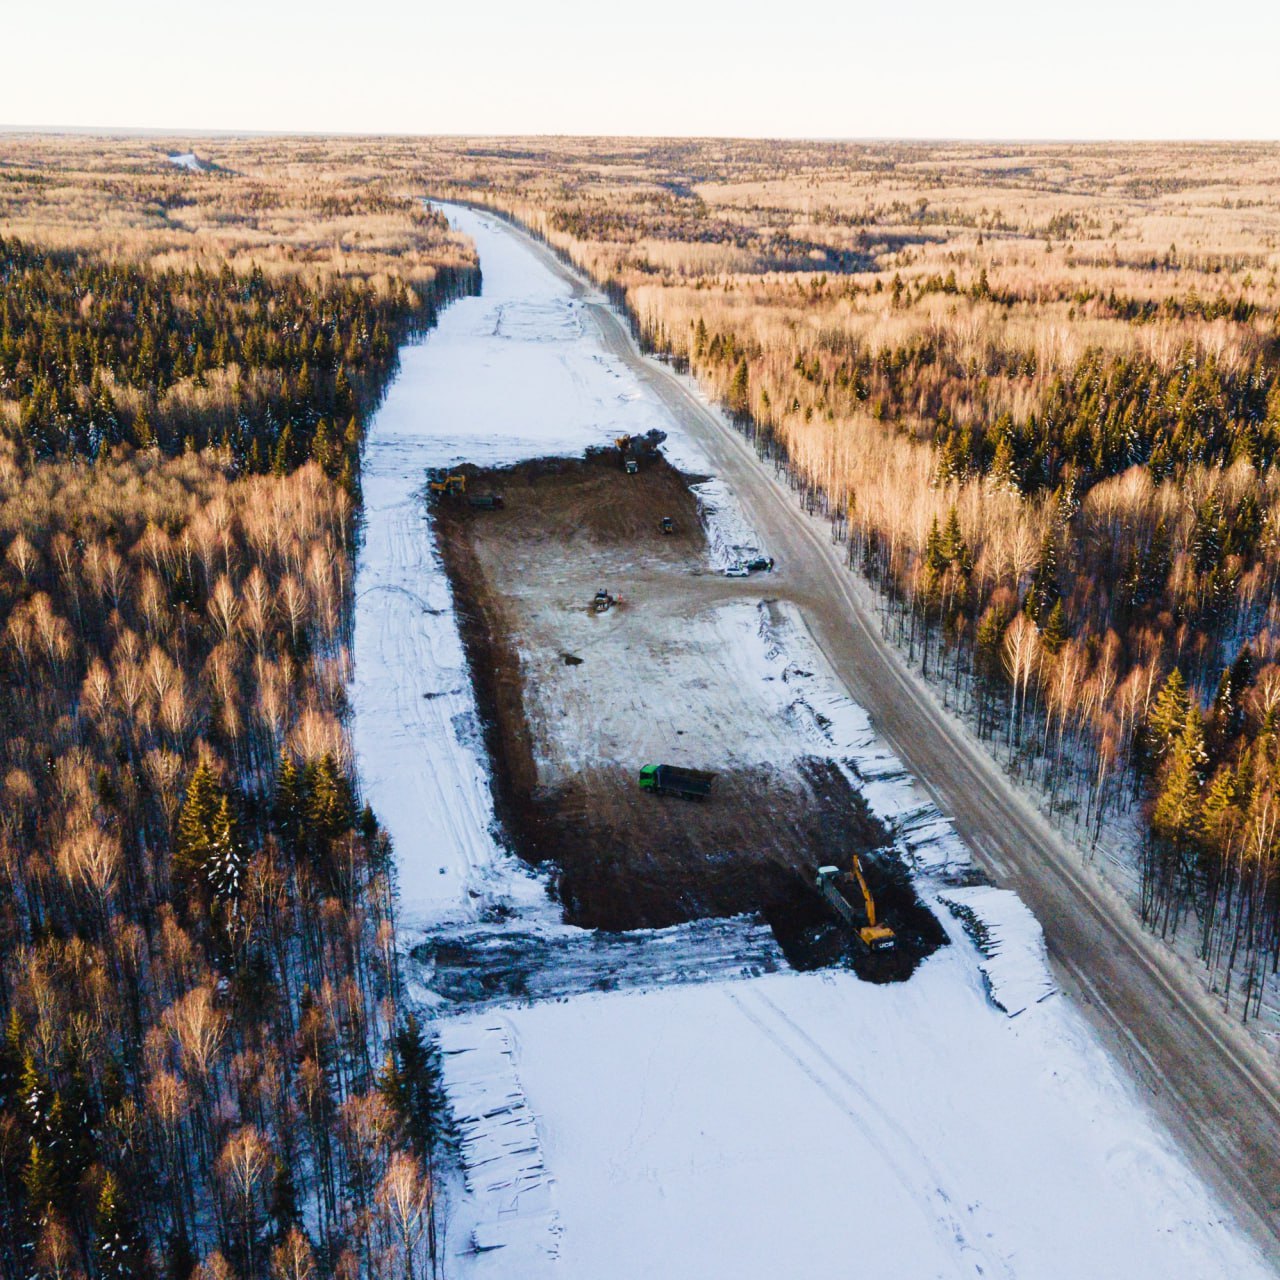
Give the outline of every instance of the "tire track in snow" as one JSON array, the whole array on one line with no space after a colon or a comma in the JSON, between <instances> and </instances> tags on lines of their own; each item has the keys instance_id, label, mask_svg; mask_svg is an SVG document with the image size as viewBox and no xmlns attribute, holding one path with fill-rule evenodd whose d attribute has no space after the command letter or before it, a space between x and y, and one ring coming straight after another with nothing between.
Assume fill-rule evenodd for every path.
<instances>
[{"instance_id":1,"label":"tire track in snow","mask_svg":"<svg viewBox=\"0 0 1280 1280\"><path fill-rule=\"evenodd\" d=\"M975 1278L998 1274L1016 1280L1016 1274L1006 1259L992 1256L973 1243L944 1186L944 1178L917 1143L824 1048L758 987L725 993L747 1020L812 1082L855 1127L875 1150L928 1222L944 1253L953 1255L958 1246L963 1266L971 1267ZM909 1153L914 1162L926 1173L933 1187L928 1187L900 1162L894 1151ZM776 1026L781 1023L809 1053L801 1053ZM856 1098L856 1103L841 1095L841 1087ZM768 1013L748 1007L752 1004L764 1005ZM815 1058L826 1068L826 1074L816 1069ZM933 1202L933 1212L922 1200ZM944 1223L950 1231L937 1231Z\"/></svg>"}]
</instances>

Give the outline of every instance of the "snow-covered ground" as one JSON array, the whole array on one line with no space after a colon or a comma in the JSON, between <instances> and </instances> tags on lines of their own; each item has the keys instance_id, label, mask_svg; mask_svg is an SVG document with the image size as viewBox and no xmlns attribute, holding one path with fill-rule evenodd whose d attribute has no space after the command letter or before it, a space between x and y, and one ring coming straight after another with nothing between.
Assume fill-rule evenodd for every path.
<instances>
[{"instance_id":1,"label":"snow-covered ground","mask_svg":"<svg viewBox=\"0 0 1280 1280\"><path fill-rule=\"evenodd\" d=\"M518 1003L438 1019L447 1089L459 1127L464 1174L449 1210L447 1274L517 1280L881 1275L899 1277L1259 1277L1267 1274L1062 996L1052 995L1036 926L1012 894L964 898L987 955L937 898L970 863L962 842L835 681L795 610L782 606L726 630L725 657L788 722L797 751L839 759L891 831L953 939L904 983L874 987L843 971L806 975L735 968L720 935L646 936L681 959L654 969L700 981L597 994L543 979ZM449 209L480 250L484 295L452 304L427 340L403 353L401 374L372 427L365 461L366 537L358 568L353 733L365 793L396 842L403 949L434 938L484 947L525 934L580 971L590 936L560 924L542 881L498 848L482 740L447 583L433 550L422 492L426 467L464 460L493 463L564 452L659 427L679 465L706 474L706 464L625 366L604 353L572 291L493 218ZM707 491L714 556L753 538L720 481ZM645 938L602 949L617 968ZM987 997L990 988L1022 1012L1010 1019Z\"/></svg>"},{"instance_id":2,"label":"snow-covered ground","mask_svg":"<svg viewBox=\"0 0 1280 1280\"><path fill-rule=\"evenodd\" d=\"M511 1064L499 1076L517 1104L491 1134L536 1116L539 1179L517 1190L514 1175L533 1164L528 1150L487 1165L502 1187L480 1199L494 1214L480 1225L481 1240L508 1239L506 1249L452 1262L453 1274L481 1277L647 1280L651 1277L1018 1277L1022 1280L1161 1277L1204 1280L1264 1274L1205 1203L1204 1192L1138 1110L1078 1017L1054 1001L1010 1021L986 1002L968 950L939 951L906 985L873 987L844 972L776 975L753 981L584 998L462 1019L444 1031L455 1079L475 1085L476 1069ZM491 1045L487 1058L465 1048L480 1035ZM512 1234L522 1214L536 1232Z\"/></svg>"},{"instance_id":3,"label":"snow-covered ground","mask_svg":"<svg viewBox=\"0 0 1280 1280\"><path fill-rule=\"evenodd\" d=\"M662 409L642 394L623 364L601 352L579 301L493 220L463 210L453 215L481 248L484 295L453 302L426 340L402 351L400 372L372 426L362 467L367 529L358 563L353 736L365 793L396 842L402 921L412 932L445 922L478 919L495 899L514 900L530 912L546 901L543 884L499 850L492 836L493 810L478 717L452 607L450 588L433 548L423 496L426 468L462 462L497 465L536 456L577 453L626 433L638 435L666 424Z\"/></svg>"}]
</instances>

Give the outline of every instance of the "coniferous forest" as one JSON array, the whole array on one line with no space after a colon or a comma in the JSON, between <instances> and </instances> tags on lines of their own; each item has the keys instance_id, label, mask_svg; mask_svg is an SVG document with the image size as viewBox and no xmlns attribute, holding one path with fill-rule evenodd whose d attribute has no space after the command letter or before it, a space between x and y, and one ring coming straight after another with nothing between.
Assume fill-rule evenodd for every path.
<instances>
[{"instance_id":1,"label":"coniferous forest","mask_svg":"<svg viewBox=\"0 0 1280 1280\"><path fill-rule=\"evenodd\" d=\"M405 340L477 276L469 251L417 203L328 173L315 191L273 173L191 175L181 199L198 226L158 225L153 211L175 182L162 152L148 164L87 149L92 180L65 157L25 176L4 169L10 204L0 230L0 872L0 1273L9 1276L351 1276L410 1274L433 1256L434 1065L422 1030L400 1005L394 938L394 888L388 840L360 797L344 726L362 433ZM113 233L85 227L106 209ZM259 220L274 230L244 239Z\"/></svg>"}]
</instances>

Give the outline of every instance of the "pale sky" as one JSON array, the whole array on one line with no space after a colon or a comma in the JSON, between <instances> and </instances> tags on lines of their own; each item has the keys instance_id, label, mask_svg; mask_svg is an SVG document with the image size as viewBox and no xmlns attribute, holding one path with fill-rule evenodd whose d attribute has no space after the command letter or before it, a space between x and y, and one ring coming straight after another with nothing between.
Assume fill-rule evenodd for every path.
<instances>
[{"instance_id":1,"label":"pale sky","mask_svg":"<svg viewBox=\"0 0 1280 1280\"><path fill-rule=\"evenodd\" d=\"M8 0L0 26L0 126L400 133L539 133L861 137L1096 138L1280 138L1280 1L1098 0L908 0L871 4L855 0L646 0L628 5L595 0L343 0L273 3L268 0Z\"/></svg>"}]
</instances>

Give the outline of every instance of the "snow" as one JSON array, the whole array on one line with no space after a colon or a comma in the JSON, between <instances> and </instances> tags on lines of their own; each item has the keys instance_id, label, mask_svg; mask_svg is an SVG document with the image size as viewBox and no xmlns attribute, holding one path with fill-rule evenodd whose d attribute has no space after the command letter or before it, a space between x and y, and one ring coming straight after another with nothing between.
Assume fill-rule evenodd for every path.
<instances>
[{"instance_id":1,"label":"snow","mask_svg":"<svg viewBox=\"0 0 1280 1280\"><path fill-rule=\"evenodd\" d=\"M726 737L725 750L781 762L814 753L839 761L883 822L953 940L904 983L874 987L845 971L793 974L753 921L709 922L604 941L563 925L541 879L498 846L486 756L448 584L434 551L422 492L425 468L466 460L494 465L664 429L668 455L691 473L707 474L705 461L623 363L603 352L581 301L494 218L449 208L480 250L485 293L450 305L426 341L403 352L401 372L371 428L365 461L366 532L358 563L353 733L364 793L394 838L400 890L400 937L411 988L436 1012L447 1096L459 1131L462 1178L449 1206L447 1275L529 1280L880 1275L916 1277L1240 1277L1269 1274L1180 1156L1066 998L1042 1000L1049 982L1038 925L1014 895L954 886L971 868L968 852L926 791L877 737L864 711L845 695L791 606L723 606L702 626L751 694L742 707L754 737ZM711 479L700 492L716 564L755 538L722 481ZM464 978L517 971L503 996L469 997ZM940 901L944 896L981 924L982 952Z\"/></svg>"},{"instance_id":2,"label":"snow","mask_svg":"<svg viewBox=\"0 0 1280 1280\"><path fill-rule=\"evenodd\" d=\"M716 477L690 486L697 497L707 530L710 547L710 560L712 567L719 570L762 554L761 541L755 531L744 519L726 484ZM692 472L697 468L678 464L685 472ZM674 451L668 448L668 457Z\"/></svg>"},{"instance_id":3,"label":"snow","mask_svg":"<svg viewBox=\"0 0 1280 1280\"><path fill-rule=\"evenodd\" d=\"M167 158L170 163L193 172L202 172L205 167L194 152L168 154Z\"/></svg>"},{"instance_id":4,"label":"snow","mask_svg":"<svg viewBox=\"0 0 1280 1280\"><path fill-rule=\"evenodd\" d=\"M554 1183L543 1162L535 1119L525 1099L514 1066L513 1044L506 1022L501 1018L444 1024L440 1042L450 1074L452 1112L464 1161L466 1187L472 1196L476 1216L468 1237L476 1249L484 1250L536 1240L536 1247L550 1259L558 1256L559 1217L555 1207Z\"/></svg>"},{"instance_id":5,"label":"snow","mask_svg":"<svg viewBox=\"0 0 1280 1280\"><path fill-rule=\"evenodd\" d=\"M983 957L979 964L993 1003L1011 1017L1056 993L1056 987L1049 972L1042 928L1032 913L1015 893L990 886L973 886L948 890L938 898L962 923Z\"/></svg>"},{"instance_id":6,"label":"snow","mask_svg":"<svg viewBox=\"0 0 1280 1280\"><path fill-rule=\"evenodd\" d=\"M809 754L828 754L846 768L872 813L888 828L900 856L919 874L955 876L971 869L972 857L951 824L891 750L878 737L865 710L844 692L806 629L802 615L792 605L782 602L771 607L778 618L765 632L774 661L786 671L802 673L812 687L793 696L791 717L797 731L806 733Z\"/></svg>"},{"instance_id":7,"label":"snow","mask_svg":"<svg viewBox=\"0 0 1280 1280\"><path fill-rule=\"evenodd\" d=\"M501 850L493 834L493 806L477 711L445 575L433 548L423 494L426 468L467 461L495 466L537 456L568 454L667 424L665 417L621 361L602 353L573 292L487 217L456 209L452 216L481 248L484 294L451 303L427 339L402 351L400 371L372 425L362 466L367 528L358 563L353 685L354 741L364 793L393 837L397 852L402 927L421 932L441 923L478 920L497 903L554 917L542 881Z\"/></svg>"},{"instance_id":8,"label":"snow","mask_svg":"<svg viewBox=\"0 0 1280 1280\"><path fill-rule=\"evenodd\" d=\"M518 1088L519 1113L537 1115L538 1167L554 1175L554 1223L540 1202L521 1232L493 1194L456 1206L451 1264L454 1276L568 1280L862 1275L1077 1280L1080 1276L1212 1278L1265 1275L1248 1248L1205 1207L1205 1192L1145 1118L1077 1015L1055 1001L1010 1021L989 1005L972 971L972 953L958 945L934 955L908 984L876 988L844 972L775 975L754 980L544 1003L444 1025L445 1044L456 1051L478 1027L506 1044L506 1074L487 1085L495 1104ZM472 1220L486 1240L501 1221L506 1249L464 1257ZM451 1082L469 1055L455 1052L446 1059ZM465 1070L469 1077L493 1064L491 1054Z\"/></svg>"}]
</instances>

